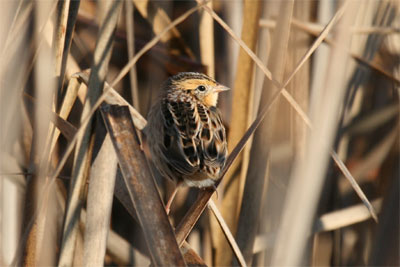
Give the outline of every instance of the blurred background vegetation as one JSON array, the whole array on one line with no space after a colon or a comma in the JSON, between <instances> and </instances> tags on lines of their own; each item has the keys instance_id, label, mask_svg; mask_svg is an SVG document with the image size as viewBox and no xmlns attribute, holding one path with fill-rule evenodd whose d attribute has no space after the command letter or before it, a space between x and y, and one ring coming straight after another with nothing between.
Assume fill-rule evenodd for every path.
<instances>
[{"instance_id":1,"label":"blurred background vegetation","mask_svg":"<svg viewBox=\"0 0 400 267\"><path fill-rule=\"evenodd\" d=\"M1 0L0 14L0 265L150 265L178 265L182 264L218 266L241 265L268 266L330 265L334 266L355 265L399 266L399 177L400 3L394 0L305 0L153 1L149 0L117 1L55 1ZM167 200L176 185L163 178L143 160L134 132L120 140L116 134L121 121L103 105L128 105L136 129L143 129L149 108L158 95L161 83L170 76L183 71L202 71L233 90L220 95L219 106L227 130L230 159L226 173L211 201L210 209L204 209L212 191L184 188L179 190L168 219L159 200ZM124 158L130 160L136 171L129 172ZM152 181L154 177L158 190L152 191ZM137 179L138 183L130 183L129 177ZM133 145L123 150L130 141Z\"/></svg>"}]
</instances>

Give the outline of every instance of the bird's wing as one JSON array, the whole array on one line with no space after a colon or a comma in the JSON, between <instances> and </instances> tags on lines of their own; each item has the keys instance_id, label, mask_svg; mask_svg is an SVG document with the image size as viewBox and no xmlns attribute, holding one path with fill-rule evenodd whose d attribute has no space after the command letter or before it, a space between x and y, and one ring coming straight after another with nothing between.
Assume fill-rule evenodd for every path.
<instances>
[{"instance_id":1,"label":"bird's wing","mask_svg":"<svg viewBox=\"0 0 400 267\"><path fill-rule=\"evenodd\" d=\"M199 135L200 141L200 155L201 161L200 168L209 173L212 178L218 176L220 170L224 165L226 160L227 152L226 134L218 109L214 107L207 109L199 103L197 107L201 123L200 131Z\"/></svg>"},{"instance_id":2,"label":"bird's wing","mask_svg":"<svg viewBox=\"0 0 400 267\"><path fill-rule=\"evenodd\" d=\"M191 101L170 101L164 100L162 103L162 112L164 120L164 131L163 150L162 148L163 155L170 166L169 167L174 169L182 175L190 175L197 171L200 163L198 152L197 150L196 137L199 131L198 118L196 123L196 118L197 114L196 107Z\"/></svg>"}]
</instances>

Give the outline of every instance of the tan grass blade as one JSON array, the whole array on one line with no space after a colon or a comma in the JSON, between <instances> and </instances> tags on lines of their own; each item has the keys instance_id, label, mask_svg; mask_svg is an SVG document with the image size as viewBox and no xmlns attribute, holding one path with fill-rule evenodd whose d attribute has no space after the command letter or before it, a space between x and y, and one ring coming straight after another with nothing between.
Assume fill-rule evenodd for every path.
<instances>
[{"instance_id":1,"label":"tan grass blade","mask_svg":"<svg viewBox=\"0 0 400 267\"><path fill-rule=\"evenodd\" d=\"M131 200L135 208L138 219L145 236L153 264L159 266L170 265L168 266L186 265L179 250L174 234L155 184L147 164L143 151L141 150L136 131L131 118L129 110L126 106L106 106L101 109L103 118L112 141Z\"/></svg>"},{"instance_id":2,"label":"tan grass blade","mask_svg":"<svg viewBox=\"0 0 400 267\"><path fill-rule=\"evenodd\" d=\"M62 62L65 42L66 32L68 17L69 8L71 1L69 0L62 0L64 1L59 1L59 5L60 5L57 11L56 22L56 31L54 36L55 58L55 73L56 77L61 77Z\"/></svg>"},{"instance_id":3,"label":"tan grass blade","mask_svg":"<svg viewBox=\"0 0 400 267\"><path fill-rule=\"evenodd\" d=\"M68 117L71 111L77 97L79 89L81 88L81 85L76 78L74 78L69 81L68 87L67 87L65 96L58 115L63 119L66 120ZM55 129L50 147L50 156L53 151L58 139L60 133L60 129ZM71 140L73 136L69 136L67 137L70 141Z\"/></svg>"},{"instance_id":4,"label":"tan grass blade","mask_svg":"<svg viewBox=\"0 0 400 267\"><path fill-rule=\"evenodd\" d=\"M35 98L25 93L23 93L24 98L26 99L39 108L45 112L46 112L52 115L50 119L57 128L58 134L59 136L59 133L62 133L64 137L68 140L72 140L74 136L76 133L76 128L66 120L66 118L52 111L50 107L40 106L37 105L37 102Z\"/></svg>"},{"instance_id":5,"label":"tan grass blade","mask_svg":"<svg viewBox=\"0 0 400 267\"><path fill-rule=\"evenodd\" d=\"M222 229L225 236L229 242L229 244L234 252L235 255L237 259L240 264L240 266L247 266L244 258L228 226L223 218L222 214L219 211L213 200L211 199L208 204L212 212L216 218L219 224Z\"/></svg>"},{"instance_id":6,"label":"tan grass blade","mask_svg":"<svg viewBox=\"0 0 400 267\"><path fill-rule=\"evenodd\" d=\"M58 85L59 93L63 93L62 90L64 85L65 75L67 68L67 64L72 65L67 61L71 61L71 57L69 53L73 37L74 30L80 4L80 0L78 1L71 1L68 7L68 13L63 14L67 11L65 7L62 16L63 22L61 25L61 33L64 29L65 33L64 41L62 52L60 48L61 57L59 63L60 67L60 71L55 73L59 78ZM67 15L67 18L63 17Z\"/></svg>"}]
</instances>

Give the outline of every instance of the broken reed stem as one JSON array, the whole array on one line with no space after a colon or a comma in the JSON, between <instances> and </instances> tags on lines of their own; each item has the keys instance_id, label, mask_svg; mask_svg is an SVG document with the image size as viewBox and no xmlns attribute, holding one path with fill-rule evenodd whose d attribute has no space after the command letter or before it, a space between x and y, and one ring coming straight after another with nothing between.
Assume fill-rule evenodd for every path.
<instances>
[{"instance_id":1,"label":"broken reed stem","mask_svg":"<svg viewBox=\"0 0 400 267\"><path fill-rule=\"evenodd\" d=\"M141 149L138 137L129 110L127 106L114 106L104 105L101 110L104 121L114 147L127 189L136 212L138 220L142 228L153 264L157 266L184 266L185 262L178 247L174 234L154 180L152 176L143 152Z\"/></svg>"}]
</instances>

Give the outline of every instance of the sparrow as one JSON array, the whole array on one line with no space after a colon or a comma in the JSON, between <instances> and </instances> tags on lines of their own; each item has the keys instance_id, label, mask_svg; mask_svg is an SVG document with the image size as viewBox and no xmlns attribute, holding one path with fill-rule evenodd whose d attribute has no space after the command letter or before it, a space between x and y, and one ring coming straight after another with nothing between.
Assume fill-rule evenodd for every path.
<instances>
[{"instance_id":1,"label":"sparrow","mask_svg":"<svg viewBox=\"0 0 400 267\"><path fill-rule=\"evenodd\" d=\"M219 92L230 90L225 86L220 84L213 79L203 74L194 72L182 72L166 80L161 87L160 95L149 111L147 124L144 129L152 160L161 175L174 181L178 184L183 183L190 187L205 188L214 186L226 161L228 151L227 146L225 129L221 119L220 113L216 106L218 101Z\"/></svg>"}]
</instances>

